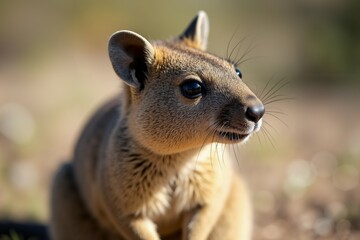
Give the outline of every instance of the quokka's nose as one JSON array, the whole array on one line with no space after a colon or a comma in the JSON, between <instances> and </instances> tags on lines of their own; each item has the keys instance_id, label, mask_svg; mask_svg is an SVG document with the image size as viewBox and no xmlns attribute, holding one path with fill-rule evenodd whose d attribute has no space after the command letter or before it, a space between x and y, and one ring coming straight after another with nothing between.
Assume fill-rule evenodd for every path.
<instances>
[{"instance_id":1,"label":"quokka's nose","mask_svg":"<svg viewBox=\"0 0 360 240\"><path fill-rule=\"evenodd\" d=\"M257 104L259 105L255 105L249 106L246 110L246 111L245 115L247 119L251 121L256 123L261 119L265 112L265 108L263 104Z\"/></svg>"}]
</instances>

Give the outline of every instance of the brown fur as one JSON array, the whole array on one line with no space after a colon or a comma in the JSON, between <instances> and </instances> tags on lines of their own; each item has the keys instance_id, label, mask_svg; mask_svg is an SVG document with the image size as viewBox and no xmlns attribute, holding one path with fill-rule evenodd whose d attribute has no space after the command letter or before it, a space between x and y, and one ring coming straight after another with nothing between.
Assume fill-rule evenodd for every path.
<instances>
[{"instance_id":1,"label":"brown fur","mask_svg":"<svg viewBox=\"0 0 360 240\"><path fill-rule=\"evenodd\" d=\"M231 167L221 167L218 163L222 157L227 158L227 154L219 156L212 144L215 142L224 144L245 141L248 137L236 140L224 137L221 132L235 132L249 135L260 128L261 120L255 123L245 118L247 105L261 104L257 98L237 76L233 65L227 61L203 51L206 46L208 26L206 14L201 11L184 34L176 39L150 43L139 35L128 31L117 32L110 40L109 53L115 70L125 83L120 98L110 101L99 110L85 128L77 144L72 162L63 167L56 176L53 188L51 204L51 233L54 240L85 239L188 239L196 240L209 239L250 239L252 221L251 208L246 188L240 177L234 174ZM206 94L191 100L183 96L179 86L187 79L198 79L206 88Z\"/></svg>"}]
</instances>

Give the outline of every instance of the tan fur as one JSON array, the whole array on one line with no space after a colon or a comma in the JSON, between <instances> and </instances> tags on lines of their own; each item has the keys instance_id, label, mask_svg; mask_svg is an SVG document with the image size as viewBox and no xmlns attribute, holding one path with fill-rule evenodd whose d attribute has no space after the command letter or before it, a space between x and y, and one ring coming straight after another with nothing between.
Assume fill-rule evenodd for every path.
<instances>
[{"instance_id":1,"label":"tan fur","mask_svg":"<svg viewBox=\"0 0 360 240\"><path fill-rule=\"evenodd\" d=\"M56 176L52 190L51 211L51 235L54 240L85 239L188 239L195 240L216 239L241 240L250 239L252 220L251 208L246 188L242 180L233 172L230 162L227 167L218 164L229 158L227 154L217 150L225 144L245 141L249 136L237 141L224 137L220 132L235 132L249 135L260 128L261 120L257 123L247 120L245 115L246 107L255 104L261 104L257 98L237 76L233 65L227 61L205 52L198 46L206 46L207 28L208 30L206 13L201 12L192 24L197 28L189 27L186 34L194 34L194 41L204 41L191 43L191 38L183 37L167 41L157 41L150 44L139 35L128 31L118 32L110 41L110 55L115 71L124 80L123 89L119 97L107 103L98 111L85 128L75 149L73 161L62 168ZM205 94L195 99L190 99L182 95L180 87L186 79L196 79L202 82L207 90ZM146 69L145 75L141 75L138 71ZM203 36L197 32L204 28ZM133 51L134 47L143 51ZM136 61L143 58L140 65Z\"/></svg>"}]
</instances>

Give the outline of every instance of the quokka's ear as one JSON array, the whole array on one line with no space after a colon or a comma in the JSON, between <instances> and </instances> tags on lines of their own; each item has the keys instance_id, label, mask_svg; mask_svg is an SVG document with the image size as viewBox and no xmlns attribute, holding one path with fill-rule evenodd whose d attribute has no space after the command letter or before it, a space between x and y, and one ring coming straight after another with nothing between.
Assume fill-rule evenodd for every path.
<instances>
[{"instance_id":1,"label":"quokka's ear","mask_svg":"<svg viewBox=\"0 0 360 240\"><path fill-rule=\"evenodd\" d=\"M204 11L199 11L197 15L192 21L184 32L180 36L180 40L181 40L186 44L191 47L193 47L205 51L207 47L208 38L209 30L209 21L207 15Z\"/></svg>"},{"instance_id":2,"label":"quokka's ear","mask_svg":"<svg viewBox=\"0 0 360 240\"><path fill-rule=\"evenodd\" d=\"M138 34L130 31L122 30L124 31L119 31L113 34L110 38L108 46L109 56L113 67L118 76L123 80L130 86L135 88L142 89L148 73L149 64L153 63L155 52L153 46L144 38Z\"/></svg>"}]
</instances>

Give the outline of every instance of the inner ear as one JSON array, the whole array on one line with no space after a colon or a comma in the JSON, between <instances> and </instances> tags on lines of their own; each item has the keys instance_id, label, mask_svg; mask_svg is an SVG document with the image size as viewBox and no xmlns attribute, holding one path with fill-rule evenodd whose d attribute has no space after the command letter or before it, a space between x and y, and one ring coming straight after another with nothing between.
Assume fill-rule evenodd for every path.
<instances>
[{"instance_id":1,"label":"inner ear","mask_svg":"<svg viewBox=\"0 0 360 240\"><path fill-rule=\"evenodd\" d=\"M191 47L199 49L205 51L207 47L209 31L209 22L207 14L203 11L200 11L192 21L187 28L180 36L180 40L184 42L187 45Z\"/></svg>"},{"instance_id":2,"label":"inner ear","mask_svg":"<svg viewBox=\"0 0 360 240\"><path fill-rule=\"evenodd\" d=\"M108 48L109 52L109 56L113 67L117 75L127 84L132 87L137 88L141 90L144 86L147 76L149 70L149 66L153 63L154 59L154 49L152 45L144 38L140 35L136 33L129 31L120 31L113 34L110 38Z\"/></svg>"}]
</instances>

